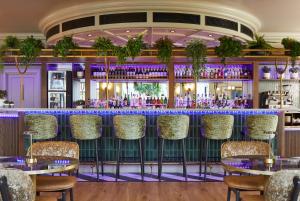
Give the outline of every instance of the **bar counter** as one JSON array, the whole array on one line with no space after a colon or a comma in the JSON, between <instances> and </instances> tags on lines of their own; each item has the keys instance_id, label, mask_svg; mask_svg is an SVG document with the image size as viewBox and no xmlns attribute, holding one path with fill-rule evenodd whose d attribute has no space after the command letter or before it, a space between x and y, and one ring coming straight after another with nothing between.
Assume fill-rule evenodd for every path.
<instances>
[{"instance_id":1,"label":"bar counter","mask_svg":"<svg viewBox=\"0 0 300 201\"><path fill-rule=\"evenodd\" d=\"M75 141L71 135L69 123L69 116L77 114L82 115L92 114L101 116L103 120L102 131L102 148L105 161L115 161L116 157L116 147L113 128L113 123L112 119L114 115L129 115L133 114L146 116L145 158L146 162L157 161L157 139L156 118L160 115L167 115L184 114L190 116L190 125L188 137L186 141L187 157L187 161L192 162L199 162L200 140L201 116L208 114L228 114L234 116L234 127L232 136L230 140L240 140L244 139L240 132L241 132L245 124L246 117L249 115L270 114L279 115L277 143L276 150L277 154L281 154L284 143L284 126L283 124L284 110L256 109L232 110L219 110L177 109L0 109L0 155L17 155L24 154L28 143L24 143L24 139L22 134L25 129L24 124L24 116L30 114L49 114L57 117L59 128L57 137L53 140L64 140ZM78 141L80 148L80 157L82 161L88 161L93 158L94 150L94 143L87 141ZM166 142L165 155L171 161L178 161L181 154L180 144L175 142ZM129 141L124 144L123 156L125 154L129 161L138 156L138 144L133 141ZM218 161L220 154L220 145L224 142L220 141L210 141L209 161Z\"/></svg>"}]
</instances>

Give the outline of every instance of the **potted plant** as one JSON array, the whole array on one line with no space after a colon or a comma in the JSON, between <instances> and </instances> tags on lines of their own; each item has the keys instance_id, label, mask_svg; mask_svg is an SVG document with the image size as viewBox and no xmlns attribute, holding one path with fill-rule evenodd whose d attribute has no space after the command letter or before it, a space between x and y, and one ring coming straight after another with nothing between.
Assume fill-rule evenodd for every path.
<instances>
[{"instance_id":1,"label":"potted plant","mask_svg":"<svg viewBox=\"0 0 300 201\"><path fill-rule=\"evenodd\" d=\"M126 46L128 53L128 57L129 55L132 59L133 62L135 58L135 57L139 56L141 53L143 46L144 42L143 44L143 35L139 35L139 36L134 38L130 38L127 43Z\"/></svg>"},{"instance_id":2,"label":"potted plant","mask_svg":"<svg viewBox=\"0 0 300 201\"><path fill-rule=\"evenodd\" d=\"M270 44L265 41L264 36L265 35L261 35L255 34L255 40L251 41L248 41L248 49L270 49L273 47ZM253 51L255 52L250 52L250 55L271 55L271 52L261 51Z\"/></svg>"},{"instance_id":3,"label":"potted plant","mask_svg":"<svg viewBox=\"0 0 300 201\"><path fill-rule=\"evenodd\" d=\"M154 46L158 49L158 53L157 56L158 60L162 62L162 63L169 64L171 60L173 48L173 41L168 38L169 37L163 37L165 38L161 38L156 41Z\"/></svg>"},{"instance_id":4,"label":"potted plant","mask_svg":"<svg viewBox=\"0 0 300 201\"><path fill-rule=\"evenodd\" d=\"M9 101L8 105L9 103L9 108L14 108L14 102L13 101Z\"/></svg>"},{"instance_id":5,"label":"potted plant","mask_svg":"<svg viewBox=\"0 0 300 201\"><path fill-rule=\"evenodd\" d=\"M224 37L219 38L220 44L219 46L215 47L215 52L217 55L217 56L221 58L221 62L225 65L226 61L226 58L234 57L238 57L240 56L243 49L243 47L240 41L239 41L227 36L222 36Z\"/></svg>"},{"instance_id":6,"label":"potted plant","mask_svg":"<svg viewBox=\"0 0 300 201\"><path fill-rule=\"evenodd\" d=\"M10 101L6 100L5 99L3 106L5 108L9 108Z\"/></svg>"},{"instance_id":7,"label":"potted plant","mask_svg":"<svg viewBox=\"0 0 300 201\"><path fill-rule=\"evenodd\" d=\"M297 41L297 40L289 38L283 38L281 42L282 46L283 45L285 49L289 49L290 50L289 53L285 53L290 56L291 56L291 63L293 68L295 66L297 57L300 56L300 42Z\"/></svg>"},{"instance_id":8,"label":"potted plant","mask_svg":"<svg viewBox=\"0 0 300 201\"><path fill-rule=\"evenodd\" d=\"M98 37L93 45L93 48L97 49L98 53L98 55L104 56L108 56L110 50L111 52L114 48L114 46L112 42L109 38L101 37L99 37L99 39Z\"/></svg>"},{"instance_id":9,"label":"potted plant","mask_svg":"<svg viewBox=\"0 0 300 201\"><path fill-rule=\"evenodd\" d=\"M271 76L270 75L271 68L267 66L263 66L262 70L263 72L263 78L266 79L270 79Z\"/></svg>"},{"instance_id":10,"label":"potted plant","mask_svg":"<svg viewBox=\"0 0 300 201\"><path fill-rule=\"evenodd\" d=\"M200 71L201 70L205 69L204 65L206 62L207 48L205 44L200 40L196 39L198 40L193 40L188 43L186 49L187 57L191 59L192 61L193 74L194 78L195 86L195 94L194 99L195 97L195 101L197 104L197 82L199 77Z\"/></svg>"},{"instance_id":11,"label":"potted plant","mask_svg":"<svg viewBox=\"0 0 300 201\"><path fill-rule=\"evenodd\" d=\"M289 70L290 74L290 78L293 79L298 79L299 77L299 72L298 74L299 70L297 67L291 67Z\"/></svg>"},{"instance_id":12,"label":"potted plant","mask_svg":"<svg viewBox=\"0 0 300 201\"><path fill-rule=\"evenodd\" d=\"M284 79L285 75L285 70L287 69L279 67L277 69L276 67L277 77L279 79Z\"/></svg>"},{"instance_id":13,"label":"potted plant","mask_svg":"<svg viewBox=\"0 0 300 201\"><path fill-rule=\"evenodd\" d=\"M128 55L127 47L125 46L126 47L119 46L115 46L113 50L113 53L116 57L117 55L117 63L120 64L124 64L126 62Z\"/></svg>"},{"instance_id":14,"label":"potted plant","mask_svg":"<svg viewBox=\"0 0 300 201\"><path fill-rule=\"evenodd\" d=\"M3 107L4 102L7 95L7 91L5 90L0 90L0 107Z\"/></svg>"},{"instance_id":15,"label":"potted plant","mask_svg":"<svg viewBox=\"0 0 300 201\"><path fill-rule=\"evenodd\" d=\"M76 101L75 102L76 108L79 109L83 109L84 105L85 105L85 101L83 100L78 100Z\"/></svg>"},{"instance_id":16,"label":"potted plant","mask_svg":"<svg viewBox=\"0 0 300 201\"><path fill-rule=\"evenodd\" d=\"M53 49L54 57L61 56L63 59L72 54L72 52L70 50L78 48L77 44L73 41L72 37L66 36L64 36L63 39L59 40L56 44Z\"/></svg>"}]
</instances>

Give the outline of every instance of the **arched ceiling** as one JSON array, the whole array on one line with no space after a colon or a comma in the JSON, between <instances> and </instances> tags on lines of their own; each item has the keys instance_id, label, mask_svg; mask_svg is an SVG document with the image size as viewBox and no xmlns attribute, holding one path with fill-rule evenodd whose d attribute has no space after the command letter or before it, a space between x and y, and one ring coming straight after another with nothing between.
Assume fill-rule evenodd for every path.
<instances>
[{"instance_id":1,"label":"arched ceiling","mask_svg":"<svg viewBox=\"0 0 300 201\"><path fill-rule=\"evenodd\" d=\"M280 0L211 0L207 1L201 0L184 0L185 4L199 3L199 4L207 2L217 5L223 6L234 11L240 11L248 14L256 18L260 23L257 31L265 34L266 38L270 40L278 40L283 37L290 36L300 39L300 21L298 17L298 11L300 7L300 3L299 0L290 0L286 1ZM96 2L100 9L102 3L114 2L119 0L112 1L104 0L44 0L40 1L32 0L14 0L6 1L2 0L0 10L0 37L9 34L21 35L25 33L34 33L37 35L43 35L40 25L41 21L47 17L58 11L71 8L78 8L82 4L92 3L96 6ZM148 2L167 2L184 2L180 0L152 0ZM124 0L123 2L131 2L135 0Z\"/></svg>"}]
</instances>

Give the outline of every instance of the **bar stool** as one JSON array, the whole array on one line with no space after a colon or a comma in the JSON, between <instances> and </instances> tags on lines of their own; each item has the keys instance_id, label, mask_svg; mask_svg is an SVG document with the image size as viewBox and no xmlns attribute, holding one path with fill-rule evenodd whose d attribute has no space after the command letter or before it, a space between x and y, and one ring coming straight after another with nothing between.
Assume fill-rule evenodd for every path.
<instances>
[{"instance_id":1,"label":"bar stool","mask_svg":"<svg viewBox=\"0 0 300 201\"><path fill-rule=\"evenodd\" d=\"M25 125L29 131L35 131L36 133L37 134L33 135L33 140L45 140L55 138L57 135L58 129L58 125L56 117L52 115L26 115L25 118Z\"/></svg>"},{"instance_id":2,"label":"bar stool","mask_svg":"<svg viewBox=\"0 0 300 201\"><path fill-rule=\"evenodd\" d=\"M233 126L234 122L234 116L230 115L204 115L202 118L201 134L204 139L205 153L205 162L204 177L204 181L206 181L207 167L208 156L209 142L211 140L229 140L232 135ZM202 148L200 148L200 177L202 173Z\"/></svg>"},{"instance_id":3,"label":"bar stool","mask_svg":"<svg viewBox=\"0 0 300 201\"><path fill-rule=\"evenodd\" d=\"M138 140L139 144L140 163L141 165L141 173L142 181L144 181L144 144L143 139L145 135L146 127L146 117L141 115L117 115L113 117L113 119L114 129L118 144L117 153L117 157L116 178L116 182L119 178L120 174L120 156L122 141L131 140Z\"/></svg>"},{"instance_id":4,"label":"bar stool","mask_svg":"<svg viewBox=\"0 0 300 201\"><path fill-rule=\"evenodd\" d=\"M275 134L269 134L271 133L275 133L277 129L278 120L278 116L276 115L250 115L252 116L248 116L246 122L246 132L250 139L259 140L268 140L273 139L275 138Z\"/></svg>"},{"instance_id":5,"label":"bar stool","mask_svg":"<svg viewBox=\"0 0 300 201\"><path fill-rule=\"evenodd\" d=\"M159 180L161 180L162 168L163 159L164 145L164 141L167 140L180 140L181 142L182 153L183 165L183 173L185 177L186 182L187 181L186 160L185 139L186 139L188 135L189 125L189 116L185 115L162 115L157 118L157 126L159 139L158 160L158 176Z\"/></svg>"},{"instance_id":6,"label":"bar stool","mask_svg":"<svg viewBox=\"0 0 300 201\"><path fill-rule=\"evenodd\" d=\"M102 123L102 119L100 116L94 115L71 115L70 118L70 124L72 136L74 138L77 140L90 141L94 141L95 145L95 153L96 165L97 177L97 181L99 181L99 156L98 143L100 140L100 147L101 145L101 135ZM104 172L103 157L101 153L101 165L102 177L104 174Z\"/></svg>"}]
</instances>

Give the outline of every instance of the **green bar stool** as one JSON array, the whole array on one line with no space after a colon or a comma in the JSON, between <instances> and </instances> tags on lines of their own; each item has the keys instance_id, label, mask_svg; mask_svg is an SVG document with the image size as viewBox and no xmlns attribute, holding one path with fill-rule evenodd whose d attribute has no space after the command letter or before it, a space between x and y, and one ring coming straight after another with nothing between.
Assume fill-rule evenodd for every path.
<instances>
[{"instance_id":1,"label":"green bar stool","mask_svg":"<svg viewBox=\"0 0 300 201\"><path fill-rule=\"evenodd\" d=\"M246 122L246 132L250 139L259 140L267 140L274 139L275 137L275 133L277 129L278 120L278 116L276 115L250 115L252 116L248 116Z\"/></svg>"},{"instance_id":2,"label":"green bar stool","mask_svg":"<svg viewBox=\"0 0 300 201\"><path fill-rule=\"evenodd\" d=\"M164 145L164 141L167 140L180 140L181 142L182 153L183 167L183 173L185 177L185 180L187 180L186 162L186 158L185 139L187 138L189 129L189 116L185 115L162 115L157 118L157 126L159 139L158 160L158 176L159 180L161 180L162 168L163 159Z\"/></svg>"},{"instance_id":3,"label":"green bar stool","mask_svg":"<svg viewBox=\"0 0 300 201\"><path fill-rule=\"evenodd\" d=\"M146 128L146 117L141 115L117 115L113 117L113 122L115 134L118 143L117 154L116 180L116 181L119 179L120 175L120 157L122 141L133 140L138 140L139 146L139 150L141 169L141 173L142 181L144 181L144 139Z\"/></svg>"},{"instance_id":4,"label":"green bar stool","mask_svg":"<svg viewBox=\"0 0 300 201\"><path fill-rule=\"evenodd\" d=\"M234 116L230 115L204 115L202 118L201 134L204 139L205 153L205 158L204 177L204 181L206 181L207 169L208 154L209 146L209 141L212 140L229 140L232 135L233 126L234 122ZM200 148L200 177L202 173L202 148Z\"/></svg>"},{"instance_id":5,"label":"green bar stool","mask_svg":"<svg viewBox=\"0 0 300 201\"><path fill-rule=\"evenodd\" d=\"M102 123L102 119L100 116L94 115L71 115L70 118L70 124L72 136L77 140L90 141L94 141L95 145L95 153L96 165L97 177L97 181L99 181L99 152L98 145L99 141L101 147L101 139ZM104 173L103 157L101 153L101 172L103 177Z\"/></svg>"},{"instance_id":6,"label":"green bar stool","mask_svg":"<svg viewBox=\"0 0 300 201\"><path fill-rule=\"evenodd\" d=\"M25 125L27 129L27 130L36 132L35 136L34 134L33 136L33 140L46 140L54 138L57 136L58 129L58 125L56 117L52 115L26 115L25 118Z\"/></svg>"}]
</instances>

